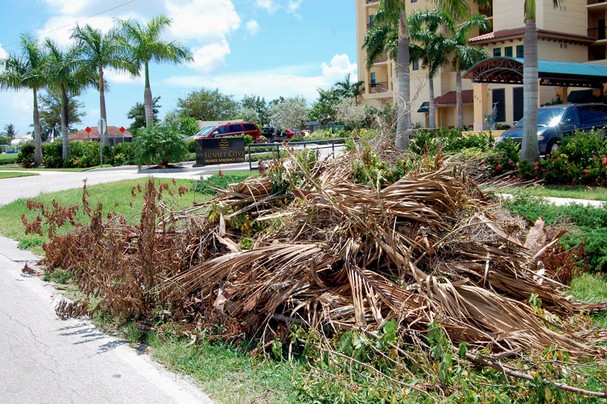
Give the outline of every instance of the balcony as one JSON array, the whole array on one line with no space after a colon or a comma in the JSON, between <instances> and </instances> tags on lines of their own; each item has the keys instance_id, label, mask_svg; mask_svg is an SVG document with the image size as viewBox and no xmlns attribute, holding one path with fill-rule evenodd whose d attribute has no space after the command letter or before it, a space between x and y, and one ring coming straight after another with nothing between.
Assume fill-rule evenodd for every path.
<instances>
[{"instance_id":1,"label":"balcony","mask_svg":"<svg viewBox=\"0 0 607 404\"><path fill-rule=\"evenodd\" d=\"M606 28L607 27L600 27L590 28L587 30L588 34L589 37L594 39L597 40L603 40L607 38L606 33L607 35Z\"/></svg>"},{"instance_id":2,"label":"balcony","mask_svg":"<svg viewBox=\"0 0 607 404\"><path fill-rule=\"evenodd\" d=\"M383 93L388 91L388 82L371 82L369 88L369 93Z\"/></svg>"}]
</instances>

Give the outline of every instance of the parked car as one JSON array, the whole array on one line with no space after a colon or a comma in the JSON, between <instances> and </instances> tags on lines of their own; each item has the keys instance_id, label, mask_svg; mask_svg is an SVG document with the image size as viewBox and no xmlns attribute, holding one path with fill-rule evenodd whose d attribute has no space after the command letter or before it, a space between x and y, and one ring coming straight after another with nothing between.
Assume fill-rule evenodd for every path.
<instances>
[{"instance_id":1,"label":"parked car","mask_svg":"<svg viewBox=\"0 0 607 404\"><path fill-rule=\"evenodd\" d=\"M577 130L588 132L593 129L599 129L603 130L607 123L607 105L600 103L590 103L588 104L564 104L542 107L538 108L538 127L537 134L539 150L540 154L546 155L556 150L561 139L565 136L572 133ZM518 142L522 142L524 119L522 119L515 124L513 128L506 131L499 137L498 142L508 139Z\"/></svg>"},{"instance_id":2,"label":"parked car","mask_svg":"<svg viewBox=\"0 0 607 404\"><path fill-rule=\"evenodd\" d=\"M289 139L297 135L297 134L301 132L297 129L289 129L277 130L273 127L269 126L262 127L262 135L266 137L269 142L281 141Z\"/></svg>"},{"instance_id":3,"label":"parked car","mask_svg":"<svg viewBox=\"0 0 607 404\"><path fill-rule=\"evenodd\" d=\"M255 123L247 122L229 122L210 126L204 127L194 135L190 137L190 139L213 138L232 136L252 135L254 143L261 142L261 132L259 128Z\"/></svg>"}]
</instances>

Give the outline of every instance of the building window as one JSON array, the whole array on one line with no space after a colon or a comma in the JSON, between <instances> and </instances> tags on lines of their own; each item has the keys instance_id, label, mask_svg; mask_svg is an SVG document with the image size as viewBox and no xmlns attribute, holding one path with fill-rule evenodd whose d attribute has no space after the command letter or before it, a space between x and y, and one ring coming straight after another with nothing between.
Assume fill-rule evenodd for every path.
<instances>
[{"instance_id":1,"label":"building window","mask_svg":"<svg viewBox=\"0 0 607 404\"><path fill-rule=\"evenodd\" d=\"M501 48L494 48L493 51L493 55L494 57L498 57L501 56Z\"/></svg>"},{"instance_id":2,"label":"building window","mask_svg":"<svg viewBox=\"0 0 607 404\"><path fill-rule=\"evenodd\" d=\"M414 59L412 62L412 69L415 71L419 70L419 59Z\"/></svg>"},{"instance_id":3,"label":"building window","mask_svg":"<svg viewBox=\"0 0 607 404\"><path fill-rule=\"evenodd\" d=\"M417 3L417 0L411 0L411 3Z\"/></svg>"},{"instance_id":4,"label":"building window","mask_svg":"<svg viewBox=\"0 0 607 404\"><path fill-rule=\"evenodd\" d=\"M371 87L375 87L376 85L376 74L375 72L371 72L370 75L370 81Z\"/></svg>"},{"instance_id":5,"label":"building window","mask_svg":"<svg viewBox=\"0 0 607 404\"><path fill-rule=\"evenodd\" d=\"M516 48L516 57L519 58L523 58L524 56L524 45L517 45Z\"/></svg>"},{"instance_id":6,"label":"building window","mask_svg":"<svg viewBox=\"0 0 607 404\"><path fill-rule=\"evenodd\" d=\"M370 15L369 17L368 28L372 28L374 23L374 19L375 15Z\"/></svg>"},{"instance_id":7,"label":"building window","mask_svg":"<svg viewBox=\"0 0 607 404\"><path fill-rule=\"evenodd\" d=\"M504 48L504 55L507 57L512 57L513 55L513 50L512 46L509 46Z\"/></svg>"}]
</instances>

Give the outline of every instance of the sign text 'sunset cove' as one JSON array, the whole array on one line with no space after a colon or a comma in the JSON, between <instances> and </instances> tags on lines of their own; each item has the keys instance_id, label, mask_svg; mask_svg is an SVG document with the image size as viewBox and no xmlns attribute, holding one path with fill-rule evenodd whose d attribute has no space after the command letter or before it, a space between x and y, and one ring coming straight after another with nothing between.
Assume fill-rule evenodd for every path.
<instances>
[{"instance_id":1,"label":"sign text 'sunset cove'","mask_svg":"<svg viewBox=\"0 0 607 404\"><path fill-rule=\"evenodd\" d=\"M196 166L200 166L227 163L240 163L245 161L244 138L225 138L221 139L214 138L210 139L196 139Z\"/></svg>"}]
</instances>

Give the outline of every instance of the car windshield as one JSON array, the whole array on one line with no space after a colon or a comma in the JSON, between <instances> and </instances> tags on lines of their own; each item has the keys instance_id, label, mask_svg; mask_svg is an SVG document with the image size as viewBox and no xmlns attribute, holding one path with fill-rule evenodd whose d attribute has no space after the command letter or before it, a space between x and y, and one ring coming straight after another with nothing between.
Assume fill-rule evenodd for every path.
<instances>
[{"instance_id":1,"label":"car windshield","mask_svg":"<svg viewBox=\"0 0 607 404\"><path fill-rule=\"evenodd\" d=\"M215 126L208 126L201 129L201 130L197 132L195 136L201 136L208 135L212 131Z\"/></svg>"},{"instance_id":2,"label":"car windshield","mask_svg":"<svg viewBox=\"0 0 607 404\"><path fill-rule=\"evenodd\" d=\"M559 124L562 116L566 108L538 108L538 126L547 127L553 127ZM521 119L516 126L520 127L524 126L524 119Z\"/></svg>"}]
</instances>

